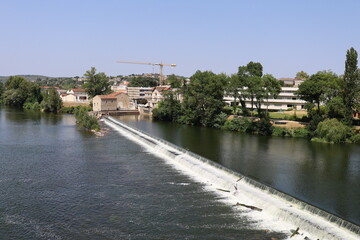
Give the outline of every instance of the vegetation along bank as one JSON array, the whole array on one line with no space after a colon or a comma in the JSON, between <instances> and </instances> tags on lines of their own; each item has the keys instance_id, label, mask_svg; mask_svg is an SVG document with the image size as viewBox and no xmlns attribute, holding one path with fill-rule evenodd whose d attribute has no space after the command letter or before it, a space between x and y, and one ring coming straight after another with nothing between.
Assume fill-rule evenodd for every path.
<instances>
[{"instance_id":1,"label":"vegetation along bank","mask_svg":"<svg viewBox=\"0 0 360 240\"><path fill-rule=\"evenodd\" d=\"M165 95L165 99L153 110L153 119L158 120L169 121L184 124L203 126L254 134L280 136L305 137L317 142L341 143L346 142L360 143L360 135L356 133L355 126L359 122L352 117L360 108L360 72L358 68L358 54L354 48L350 48L346 54L344 75L339 76L330 71L320 71L310 76L303 72L299 72L297 77L304 79L296 94L306 101L305 107L308 114L300 119L294 114L294 120L300 120L308 123L305 128L293 128L293 129L274 127L271 121L269 111L263 107L264 103L270 97L276 98L279 94L281 89L281 83L270 74L263 74L263 68L261 64L256 62L250 62L245 66L240 66L237 73L230 76L223 74L218 74L208 71L203 72L198 71L190 77L190 83L182 85L177 92L169 92ZM236 100L232 107L226 107L223 101L224 94L230 95ZM246 108L245 99L251 99L251 109ZM182 101L177 97L182 94ZM236 117L228 117L231 115Z\"/></svg>"}]
</instances>

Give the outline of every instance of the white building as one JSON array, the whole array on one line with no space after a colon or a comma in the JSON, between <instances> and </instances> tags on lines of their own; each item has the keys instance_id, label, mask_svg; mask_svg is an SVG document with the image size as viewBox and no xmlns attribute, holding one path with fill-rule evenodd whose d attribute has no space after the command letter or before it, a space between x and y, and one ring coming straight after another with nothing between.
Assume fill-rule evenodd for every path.
<instances>
[{"instance_id":1,"label":"white building","mask_svg":"<svg viewBox=\"0 0 360 240\"><path fill-rule=\"evenodd\" d=\"M299 96L295 95L295 93L298 89L298 87L282 87L279 95L275 100L274 98L264 99L264 101L261 107L263 109L267 109L275 111L287 110L290 108L298 110L302 110L306 109L304 108L306 101L300 99ZM234 98L231 96L225 96L224 99L225 102L230 105L234 104ZM247 108L251 109L251 99L245 99L246 107ZM239 104L239 100L237 98L237 104ZM254 107L255 109L255 104Z\"/></svg>"},{"instance_id":2,"label":"white building","mask_svg":"<svg viewBox=\"0 0 360 240\"><path fill-rule=\"evenodd\" d=\"M67 102L86 103L90 102L89 96L84 89L70 89L64 94L62 94L60 95L63 102Z\"/></svg>"}]
</instances>

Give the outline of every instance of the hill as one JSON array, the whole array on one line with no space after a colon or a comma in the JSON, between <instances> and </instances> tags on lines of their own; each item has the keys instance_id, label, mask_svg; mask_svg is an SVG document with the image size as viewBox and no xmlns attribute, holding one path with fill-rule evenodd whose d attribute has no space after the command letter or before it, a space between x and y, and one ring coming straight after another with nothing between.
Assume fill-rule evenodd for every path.
<instances>
[{"instance_id":1,"label":"hill","mask_svg":"<svg viewBox=\"0 0 360 240\"><path fill-rule=\"evenodd\" d=\"M19 76L23 77L27 80L33 82L39 79L43 80L47 79L51 79L56 78L58 77L51 77L40 75L16 75ZM0 81L3 82L8 81L6 80L10 77L8 76L0 76Z\"/></svg>"}]
</instances>

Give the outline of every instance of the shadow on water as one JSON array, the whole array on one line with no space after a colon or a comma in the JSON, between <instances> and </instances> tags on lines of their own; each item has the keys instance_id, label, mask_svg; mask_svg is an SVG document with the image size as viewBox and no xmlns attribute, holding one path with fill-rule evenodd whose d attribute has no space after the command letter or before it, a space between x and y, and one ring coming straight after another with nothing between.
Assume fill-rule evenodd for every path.
<instances>
[{"instance_id":1,"label":"shadow on water","mask_svg":"<svg viewBox=\"0 0 360 240\"><path fill-rule=\"evenodd\" d=\"M24 122L28 122L32 124L39 124L54 125L59 124L62 120L62 115L60 114L49 113L45 113L38 111L29 110L25 110L21 108L8 107L2 106L1 108L4 110L3 113L7 119L11 122L15 123L24 124Z\"/></svg>"}]
</instances>

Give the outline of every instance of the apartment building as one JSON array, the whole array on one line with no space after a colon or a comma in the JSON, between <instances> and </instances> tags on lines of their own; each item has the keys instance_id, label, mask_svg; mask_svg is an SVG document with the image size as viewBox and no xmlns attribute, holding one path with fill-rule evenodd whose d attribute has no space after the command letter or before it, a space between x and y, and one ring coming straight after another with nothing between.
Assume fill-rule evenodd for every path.
<instances>
[{"instance_id":1,"label":"apartment building","mask_svg":"<svg viewBox=\"0 0 360 240\"><path fill-rule=\"evenodd\" d=\"M305 110L305 105L306 101L300 99L299 96L295 95L295 93L298 89L298 87L282 87L279 96L275 99L273 98L265 99L263 104L262 105L261 109L266 109L274 111L282 111L287 110L290 108L298 110ZM228 105L233 105L235 101L233 97L231 96L226 96L225 95L224 100ZM251 99L245 99L246 107L250 109L251 107ZM237 104L239 104L239 100L237 100ZM255 104L254 107L255 109Z\"/></svg>"}]
</instances>

